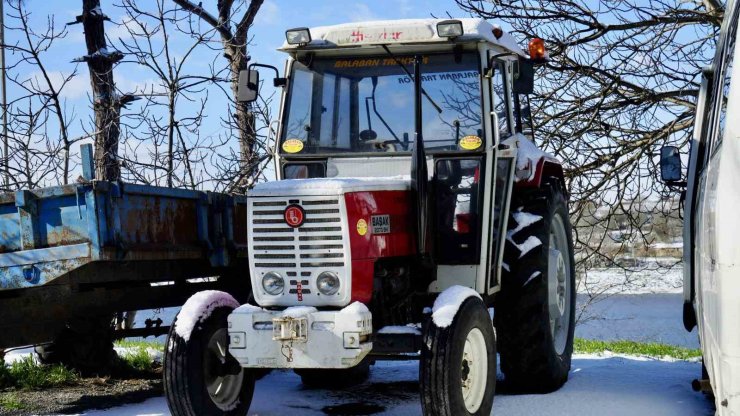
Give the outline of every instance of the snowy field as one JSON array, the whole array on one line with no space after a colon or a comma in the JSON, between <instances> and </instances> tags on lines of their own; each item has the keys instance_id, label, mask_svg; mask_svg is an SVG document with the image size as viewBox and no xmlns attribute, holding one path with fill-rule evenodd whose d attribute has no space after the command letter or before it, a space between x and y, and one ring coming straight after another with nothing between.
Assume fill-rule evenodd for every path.
<instances>
[{"instance_id":1,"label":"snowy field","mask_svg":"<svg viewBox=\"0 0 740 416\"><path fill-rule=\"evenodd\" d=\"M702 395L691 391L690 382L700 371L700 363L680 361L676 362L608 356L575 355L569 382L558 392L545 395L514 395L496 394L493 415L521 416L528 415L595 415L602 416L621 415L636 416L641 415L692 416L713 415L712 404ZM384 362L373 366L371 380L359 386L341 391L303 389L299 377L288 371L274 372L258 382L250 414L254 416L313 415L368 415L405 416L422 414L418 397L418 362ZM154 398L142 403L115 409L85 413L84 416L145 416L170 415L164 398Z\"/></svg>"},{"instance_id":2,"label":"snowy field","mask_svg":"<svg viewBox=\"0 0 740 416\"><path fill-rule=\"evenodd\" d=\"M700 362L660 360L635 357L615 356L607 353L600 355L574 355L570 381L560 390L548 395L515 395L497 394L494 403L494 415L628 415L713 415L713 405L701 394L691 391L690 382L701 374ZM591 271L579 287L578 304L585 307L576 330L576 337L591 339L651 341L693 348L699 347L696 333L686 333L681 322L681 267L629 274L626 285L623 272L611 269ZM298 377L289 371L275 371L258 382L250 414L255 416L302 415L419 415L421 411L418 396L418 362L380 362L374 366L370 380L357 387L344 390L305 390ZM89 411L83 416L146 416L169 415L164 398L159 397L140 403L102 411ZM168 309L158 313L150 312L138 316L139 323L150 317L160 317L169 325L178 309ZM590 302L590 295L598 295L595 302ZM18 351L18 356L29 351Z\"/></svg>"}]
</instances>

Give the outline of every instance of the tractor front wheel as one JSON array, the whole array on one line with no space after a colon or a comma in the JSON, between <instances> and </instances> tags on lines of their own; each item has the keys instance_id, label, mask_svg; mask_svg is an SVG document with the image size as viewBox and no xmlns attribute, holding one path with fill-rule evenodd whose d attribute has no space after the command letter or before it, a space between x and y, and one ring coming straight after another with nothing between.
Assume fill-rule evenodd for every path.
<instances>
[{"instance_id":1,"label":"tractor front wheel","mask_svg":"<svg viewBox=\"0 0 740 416\"><path fill-rule=\"evenodd\" d=\"M164 386L169 408L174 416L241 416L246 415L251 404L255 383L253 371L242 369L228 351L229 338L227 326L227 318L234 308L228 307L218 307L210 315L195 326L187 341L176 332L177 317L168 335L164 359Z\"/></svg>"},{"instance_id":2,"label":"tractor front wheel","mask_svg":"<svg viewBox=\"0 0 740 416\"><path fill-rule=\"evenodd\" d=\"M420 365L421 395L423 414L427 416L453 416L490 415L493 403L496 379L496 345L493 327L488 311L481 299L474 297L470 297L462 303L449 327L439 327L431 318L426 327Z\"/></svg>"}]
</instances>

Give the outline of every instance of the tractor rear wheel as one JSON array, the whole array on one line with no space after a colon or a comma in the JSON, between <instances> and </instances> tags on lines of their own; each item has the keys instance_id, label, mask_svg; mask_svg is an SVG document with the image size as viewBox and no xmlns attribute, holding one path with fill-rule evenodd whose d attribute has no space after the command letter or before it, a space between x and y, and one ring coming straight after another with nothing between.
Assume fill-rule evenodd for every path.
<instances>
[{"instance_id":1,"label":"tractor rear wheel","mask_svg":"<svg viewBox=\"0 0 740 416\"><path fill-rule=\"evenodd\" d=\"M553 179L537 190L522 192L512 196L511 211L506 241L501 289L496 298L494 322L497 332L502 371L505 376L503 387L513 392L524 393L544 393L556 390L567 381L573 348L576 292L572 236L565 193L560 181Z\"/></svg>"},{"instance_id":2,"label":"tractor rear wheel","mask_svg":"<svg viewBox=\"0 0 740 416\"><path fill-rule=\"evenodd\" d=\"M425 327L424 340L420 363L420 385L423 414L427 416L490 416L493 404L496 379L496 344L494 331L488 310L480 298L470 297L462 303L449 327L438 327L432 319Z\"/></svg>"}]
</instances>

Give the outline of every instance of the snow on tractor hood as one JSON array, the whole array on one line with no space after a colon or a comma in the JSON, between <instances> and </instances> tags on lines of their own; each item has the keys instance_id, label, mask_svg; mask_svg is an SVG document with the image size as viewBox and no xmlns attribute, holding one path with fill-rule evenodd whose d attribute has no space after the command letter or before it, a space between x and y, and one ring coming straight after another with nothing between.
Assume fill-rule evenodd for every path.
<instances>
[{"instance_id":1,"label":"snow on tractor hood","mask_svg":"<svg viewBox=\"0 0 740 416\"><path fill-rule=\"evenodd\" d=\"M259 183L246 194L253 197L308 195L340 195L351 192L388 191L404 191L410 189L410 176L397 176L395 177L374 177L340 178L293 179Z\"/></svg>"},{"instance_id":2,"label":"snow on tractor hood","mask_svg":"<svg viewBox=\"0 0 740 416\"><path fill-rule=\"evenodd\" d=\"M285 42L280 50L289 51L304 49L368 46L374 46L383 44L434 43L450 42L448 38L440 37L437 32L437 23L445 21L450 19L430 19L406 19L377 21L355 22L336 25L310 28L312 41L306 46L291 45ZM510 33L505 33L498 39L493 33L493 29L499 27L479 18L463 18L452 20L459 20L463 26L463 35L457 38L456 41L486 41L504 48L523 57L527 56Z\"/></svg>"}]
</instances>

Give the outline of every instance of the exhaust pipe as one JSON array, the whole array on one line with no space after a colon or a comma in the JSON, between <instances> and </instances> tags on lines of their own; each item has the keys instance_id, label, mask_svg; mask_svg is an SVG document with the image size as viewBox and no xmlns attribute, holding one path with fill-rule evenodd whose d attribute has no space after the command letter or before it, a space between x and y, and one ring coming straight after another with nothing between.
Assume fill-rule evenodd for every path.
<instances>
[{"instance_id":1,"label":"exhaust pipe","mask_svg":"<svg viewBox=\"0 0 740 416\"><path fill-rule=\"evenodd\" d=\"M415 135L412 153L411 166L411 188L414 193L417 223L417 248L422 260L430 260L429 228L430 213L429 204L429 186L427 165L423 139L422 124L422 95L423 93L421 71L422 57L417 54L414 58L414 89L415 121Z\"/></svg>"}]
</instances>

